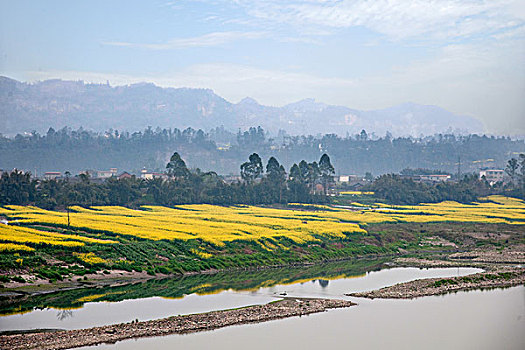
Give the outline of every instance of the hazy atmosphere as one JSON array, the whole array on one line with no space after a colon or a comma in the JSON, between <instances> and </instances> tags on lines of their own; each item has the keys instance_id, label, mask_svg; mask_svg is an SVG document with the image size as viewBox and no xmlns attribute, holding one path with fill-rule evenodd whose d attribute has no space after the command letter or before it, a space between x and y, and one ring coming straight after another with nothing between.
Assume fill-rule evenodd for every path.
<instances>
[{"instance_id":1,"label":"hazy atmosphere","mask_svg":"<svg viewBox=\"0 0 525 350\"><path fill-rule=\"evenodd\" d=\"M455 114L475 117L483 123L485 133L525 135L525 4L518 0L466 1L445 0L441 1L329 1L180 1L98 1L82 2L60 1L0 1L0 75L26 82L55 78L120 85L141 82L152 82L163 87L197 87L210 89L233 104L248 96L265 105L280 106L307 98L313 98L320 102L364 110L375 110L410 102L441 107Z\"/></svg>"},{"instance_id":2,"label":"hazy atmosphere","mask_svg":"<svg viewBox=\"0 0 525 350\"><path fill-rule=\"evenodd\" d=\"M0 350L40 349L131 350L153 349L258 350L276 349L327 350L465 350L525 350L525 41L525 0L295 0L55 1L0 0Z\"/></svg>"}]
</instances>

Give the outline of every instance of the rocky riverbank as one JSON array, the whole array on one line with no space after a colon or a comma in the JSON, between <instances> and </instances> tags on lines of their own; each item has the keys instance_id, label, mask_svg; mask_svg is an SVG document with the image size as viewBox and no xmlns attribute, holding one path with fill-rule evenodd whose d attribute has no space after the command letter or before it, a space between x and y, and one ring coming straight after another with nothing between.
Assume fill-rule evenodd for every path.
<instances>
[{"instance_id":1,"label":"rocky riverbank","mask_svg":"<svg viewBox=\"0 0 525 350\"><path fill-rule=\"evenodd\" d=\"M349 307L356 304L345 300L306 298L285 298L285 299L263 305L259 305L236 309L210 312L206 313L171 317L157 320L138 322L125 323L79 330L73 330L48 333L22 334L0 336L0 348L5 350L18 349L64 349L108 343L114 343L125 339L197 332L215 329L233 325L264 322L272 320L305 315L327 311L328 309Z\"/></svg>"},{"instance_id":2,"label":"rocky riverbank","mask_svg":"<svg viewBox=\"0 0 525 350\"><path fill-rule=\"evenodd\" d=\"M506 247L501 250L489 249L482 250L480 249L476 249L466 252L460 252L449 255L449 259L459 261L466 261L476 263L488 263L511 264L525 264L525 245L522 244L510 247Z\"/></svg>"},{"instance_id":3,"label":"rocky riverbank","mask_svg":"<svg viewBox=\"0 0 525 350\"><path fill-rule=\"evenodd\" d=\"M408 299L425 296L437 295L460 291L476 289L508 287L525 284L525 268L519 267L506 267L461 277L424 279L398 284L373 291L345 294L349 296L369 298Z\"/></svg>"}]
</instances>

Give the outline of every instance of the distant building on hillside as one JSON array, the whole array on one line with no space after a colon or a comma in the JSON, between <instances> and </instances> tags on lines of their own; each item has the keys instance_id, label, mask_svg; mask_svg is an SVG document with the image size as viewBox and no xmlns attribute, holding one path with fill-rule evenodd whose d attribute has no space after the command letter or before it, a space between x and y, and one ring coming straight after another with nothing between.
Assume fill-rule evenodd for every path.
<instances>
[{"instance_id":1,"label":"distant building on hillside","mask_svg":"<svg viewBox=\"0 0 525 350\"><path fill-rule=\"evenodd\" d=\"M104 170L96 171L96 178L109 178L117 175L117 168L112 168L109 170Z\"/></svg>"},{"instance_id":2,"label":"distant building on hillside","mask_svg":"<svg viewBox=\"0 0 525 350\"><path fill-rule=\"evenodd\" d=\"M420 181L427 182L445 182L451 179L451 175L443 174L432 174L430 175L419 175L420 179Z\"/></svg>"},{"instance_id":3,"label":"distant building on hillside","mask_svg":"<svg viewBox=\"0 0 525 350\"><path fill-rule=\"evenodd\" d=\"M128 178L132 178L134 176L132 175L131 174L127 172L124 172L119 175L118 174L118 178L119 180Z\"/></svg>"},{"instance_id":4,"label":"distant building on hillside","mask_svg":"<svg viewBox=\"0 0 525 350\"><path fill-rule=\"evenodd\" d=\"M151 172L144 168L144 169L141 170L141 173L140 178L147 180L149 180L157 178L167 179L169 177L165 174L156 172Z\"/></svg>"},{"instance_id":5,"label":"distant building on hillside","mask_svg":"<svg viewBox=\"0 0 525 350\"><path fill-rule=\"evenodd\" d=\"M336 178L337 182L342 183L357 182L358 180L358 176L356 175L341 175Z\"/></svg>"},{"instance_id":6,"label":"distant building on hillside","mask_svg":"<svg viewBox=\"0 0 525 350\"><path fill-rule=\"evenodd\" d=\"M117 168L112 168L109 170L95 170L89 169L84 172L84 174L88 175L91 179L106 179L112 177L116 177L117 175Z\"/></svg>"},{"instance_id":7,"label":"distant building on hillside","mask_svg":"<svg viewBox=\"0 0 525 350\"><path fill-rule=\"evenodd\" d=\"M503 182L504 180L504 170L500 169L483 169L485 170L480 170L479 175L479 179L485 179L492 187L495 183L499 182Z\"/></svg>"},{"instance_id":8,"label":"distant building on hillside","mask_svg":"<svg viewBox=\"0 0 525 350\"><path fill-rule=\"evenodd\" d=\"M449 181L451 179L451 175L445 174L439 174L417 175L407 175L401 174L400 177L406 179L410 179L416 182L436 183Z\"/></svg>"},{"instance_id":9,"label":"distant building on hillside","mask_svg":"<svg viewBox=\"0 0 525 350\"><path fill-rule=\"evenodd\" d=\"M240 182L242 181L242 177L240 175L236 175L230 174L231 175L226 175L222 176L223 181L229 184L233 183Z\"/></svg>"},{"instance_id":10,"label":"distant building on hillside","mask_svg":"<svg viewBox=\"0 0 525 350\"><path fill-rule=\"evenodd\" d=\"M49 172L45 172L44 175L44 179L49 180L51 180L59 178L63 175L62 174L61 172L55 172L51 171Z\"/></svg>"}]
</instances>

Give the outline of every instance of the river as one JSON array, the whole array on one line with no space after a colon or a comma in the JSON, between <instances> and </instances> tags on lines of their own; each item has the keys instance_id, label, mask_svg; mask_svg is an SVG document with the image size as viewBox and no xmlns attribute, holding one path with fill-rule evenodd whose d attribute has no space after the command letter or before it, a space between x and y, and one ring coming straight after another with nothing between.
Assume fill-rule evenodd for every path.
<instances>
[{"instance_id":1,"label":"river","mask_svg":"<svg viewBox=\"0 0 525 350\"><path fill-rule=\"evenodd\" d=\"M130 321L136 319L143 321L175 315L238 307L269 302L281 296L344 298L357 302L358 306L297 318L286 319L251 325L235 326L208 332L124 341L113 345L100 345L95 349L140 349L150 347L157 349L204 349L213 344L213 349L260 349L294 347L313 349L328 346L332 349L364 348L369 349L445 348L456 349L525 349L525 287L467 292L408 300L372 300L343 297L344 293L364 291L421 278L458 276L479 272L476 268L387 268L381 263L355 264L343 262L331 265L273 271L239 273L235 275L186 277L178 280L152 281L125 287L97 288L83 294L79 291L70 291L41 296L42 300L28 299L18 305L2 308L12 314L0 317L0 330L43 328L75 329ZM253 278L258 275L264 276L259 280ZM227 279L236 281L228 284Z\"/></svg>"},{"instance_id":2,"label":"river","mask_svg":"<svg viewBox=\"0 0 525 350\"><path fill-rule=\"evenodd\" d=\"M112 350L163 349L215 349L219 350L234 349L328 349L332 350L353 349L474 349L478 350L511 349L521 350L525 348L525 286L501 290L462 292L450 295L425 297L413 300L368 300L352 299L360 304L352 308L335 310L299 318L292 318L251 325L234 326L209 332L138 339L120 342L114 345L103 345L84 349Z\"/></svg>"}]
</instances>

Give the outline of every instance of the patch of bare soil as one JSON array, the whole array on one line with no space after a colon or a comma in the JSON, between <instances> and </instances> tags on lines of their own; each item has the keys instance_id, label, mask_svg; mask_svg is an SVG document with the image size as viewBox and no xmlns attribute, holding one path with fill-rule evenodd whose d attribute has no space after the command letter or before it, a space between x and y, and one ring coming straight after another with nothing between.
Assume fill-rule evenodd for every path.
<instances>
[{"instance_id":1,"label":"patch of bare soil","mask_svg":"<svg viewBox=\"0 0 525 350\"><path fill-rule=\"evenodd\" d=\"M522 244L511 247L506 247L500 250L492 249L487 249L483 250L479 249L475 249L467 252L460 252L449 255L449 258L454 260L461 261L461 260L466 261L488 263L500 263L525 264L525 245Z\"/></svg>"},{"instance_id":2,"label":"patch of bare soil","mask_svg":"<svg viewBox=\"0 0 525 350\"><path fill-rule=\"evenodd\" d=\"M449 247L458 248L458 246L454 243L440 237L436 236L430 236L423 240L422 241L420 245L429 245L434 246Z\"/></svg>"},{"instance_id":3,"label":"patch of bare soil","mask_svg":"<svg viewBox=\"0 0 525 350\"><path fill-rule=\"evenodd\" d=\"M471 237L476 239L487 240L505 240L511 237L511 235L506 233L494 232L464 232L463 234Z\"/></svg>"}]
</instances>

